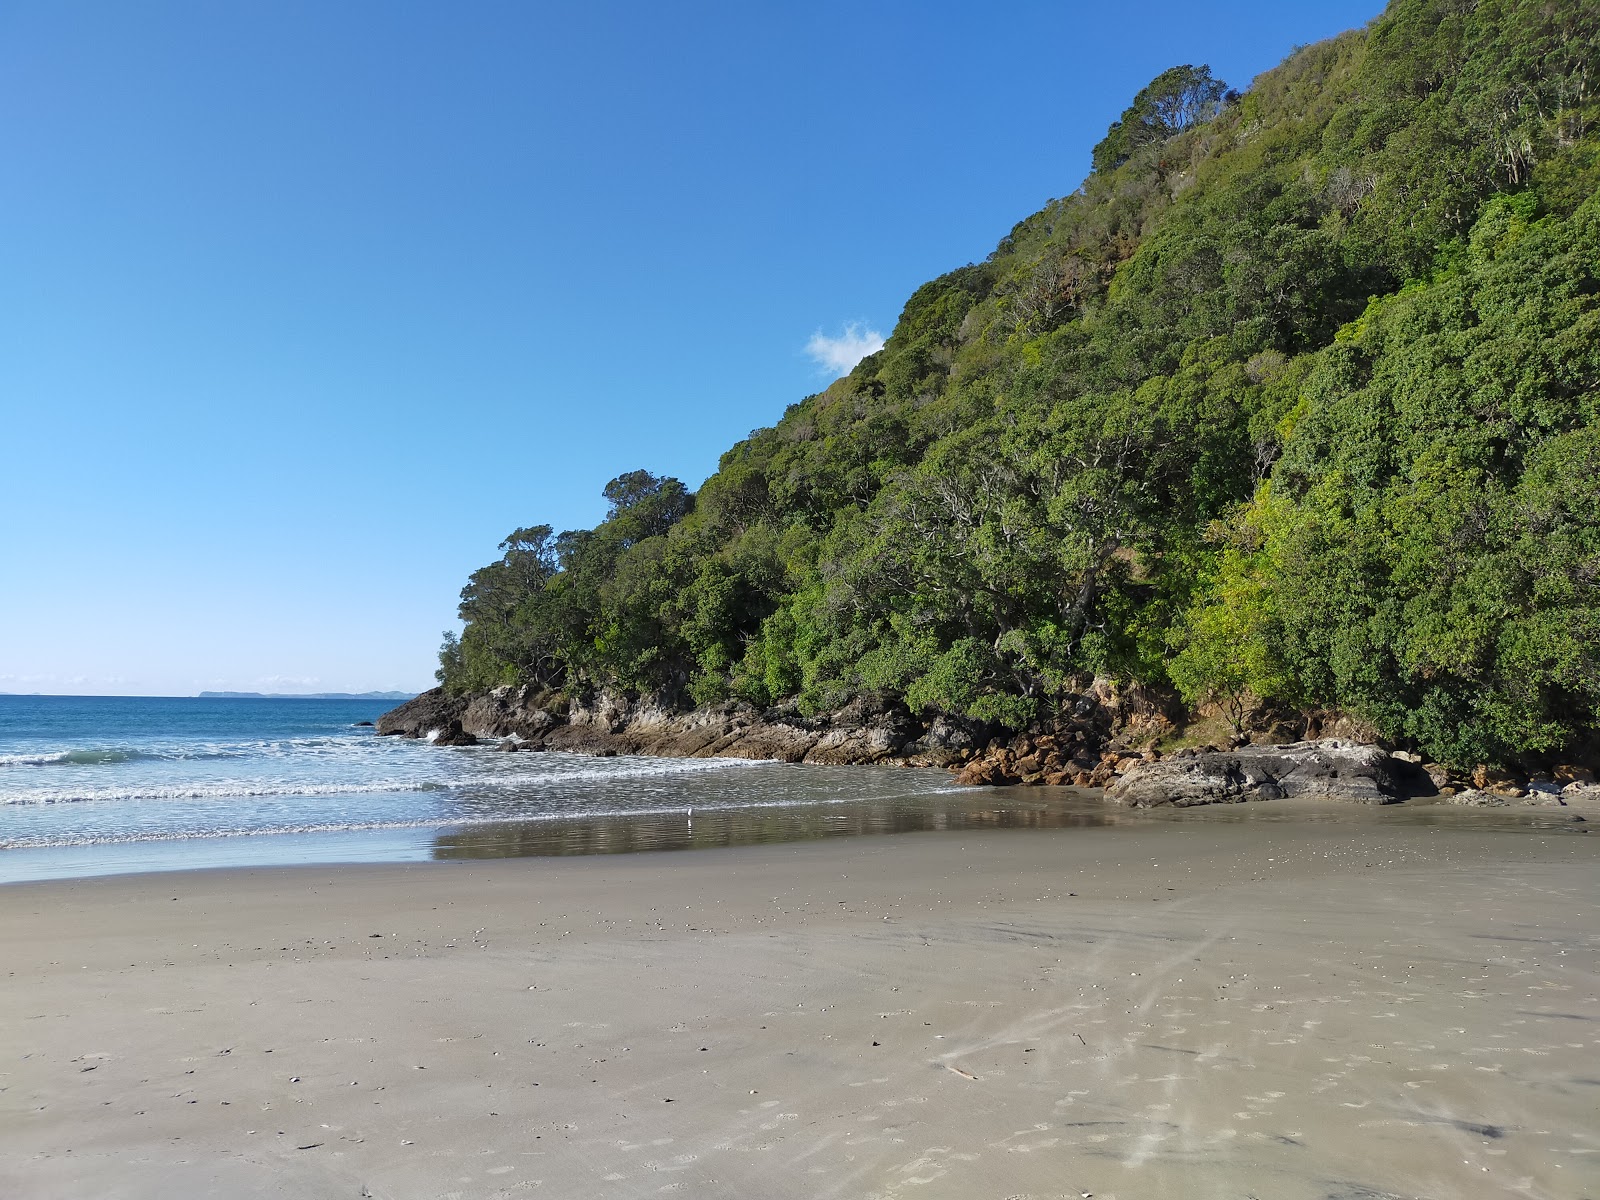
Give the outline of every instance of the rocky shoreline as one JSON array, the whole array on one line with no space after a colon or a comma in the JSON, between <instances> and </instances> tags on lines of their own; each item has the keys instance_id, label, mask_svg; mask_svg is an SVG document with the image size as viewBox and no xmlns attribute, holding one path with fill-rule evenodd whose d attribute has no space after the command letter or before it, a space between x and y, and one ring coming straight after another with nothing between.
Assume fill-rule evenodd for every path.
<instances>
[{"instance_id":1,"label":"rocky shoreline","mask_svg":"<svg viewBox=\"0 0 1600 1200\"><path fill-rule=\"evenodd\" d=\"M1466 774L1351 736L1252 741L1178 749L1164 754L1153 744L1171 720L1157 702L1098 682L1073 707L1073 717L1051 732L1017 733L947 714L924 719L898 704L863 698L833 712L804 716L794 704L762 710L736 701L682 712L652 701L600 693L577 702L527 687L506 687L463 697L432 689L378 718L377 734L430 740L440 746L473 745L492 740L506 752L562 751L602 756L725 757L839 765L887 765L951 769L960 785L1043 785L1103 789L1106 800L1131 807L1182 806L1313 796L1380 805L1423 796L1471 806L1600 802L1593 771L1568 766L1526 777L1482 767Z\"/></svg>"}]
</instances>

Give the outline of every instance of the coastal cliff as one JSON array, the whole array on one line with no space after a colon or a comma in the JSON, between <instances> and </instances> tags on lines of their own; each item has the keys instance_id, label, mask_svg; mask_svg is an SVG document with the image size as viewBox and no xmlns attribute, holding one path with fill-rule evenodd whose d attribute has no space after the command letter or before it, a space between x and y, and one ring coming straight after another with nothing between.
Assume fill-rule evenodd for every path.
<instances>
[{"instance_id":1,"label":"coastal cliff","mask_svg":"<svg viewBox=\"0 0 1600 1200\"><path fill-rule=\"evenodd\" d=\"M1103 787L1115 778L1118 763L1141 757L1138 748L1172 726L1162 701L1137 689L1119 690L1102 679L1078 696L1068 715L1051 729L1020 732L955 714L917 715L894 697L861 696L835 710L806 715L793 700L763 709L743 701L727 701L686 709L602 690L577 701L526 686L453 696L438 687L381 716L376 726L378 734L425 738L450 747L496 738L505 750L558 750L590 754L643 754L674 757L726 757L837 765L885 764L953 769L968 783L1018 783Z\"/></svg>"},{"instance_id":2,"label":"coastal cliff","mask_svg":"<svg viewBox=\"0 0 1600 1200\"><path fill-rule=\"evenodd\" d=\"M960 766L969 782L1027 779L1105 782L1114 764L1162 739L1126 734L1098 679L1120 695L1172 696L1178 725L1216 716L1196 746L1350 738L1413 753L1435 787L1547 782L1600 763L1600 98L1600 7L1584 0L1458 5L1396 0L1368 27L1298 50L1239 93L1192 64L1156 76L1095 147L1089 178L1015 225L983 261L958 267L913 292L882 349L727 450L700 487L639 468L605 484L606 516L592 528L516 527L467 582L437 672L455 708L438 728L445 742L483 730L549 746L857 762L918 761Z\"/></svg>"},{"instance_id":3,"label":"coastal cliff","mask_svg":"<svg viewBox=\"0 0 1600 1200\"><path fill-rule=\"evenodd\" d=\"M600 756L721 757L832 765L877 765L949 769L959 784L974 786L1062 786L1102 789L1106 801L1131 807L1188 806L1309 796L1384 805L1411 797L1433 796L1473 806L1600 802L1594 771L1578 765L1520 774L1483 766L1462 772L1368 740L1370 733L1348 718L1335 715L1277 725L1215 745L1188 745L1163 752L1156 743L1174 732L1174 706L1135 688L1123 692L1101 679L1076 699L1072 717L1051 730L1013 731L947 713L920 717L892 699L859 698L838 710L807 716L793 702L765 709L735 701L683 710L652 700L599 692L578 703L525 685L454 697L437 687L380 716L376 734L428 740L444 748L493 742L504 752L561 751Z\"/></svg>"}]
</instances>

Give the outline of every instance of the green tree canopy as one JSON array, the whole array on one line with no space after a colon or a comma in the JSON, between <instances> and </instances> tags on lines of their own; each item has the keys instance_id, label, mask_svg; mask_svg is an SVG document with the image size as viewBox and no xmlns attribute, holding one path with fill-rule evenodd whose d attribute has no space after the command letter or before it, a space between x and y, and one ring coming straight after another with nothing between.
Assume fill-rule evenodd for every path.
<instances>
[{"instance_id":1,"label":"green tree canopy","mask_svg":"<svg viewBox=\"0 0 1600 1200\"><path fill-rule=\"evenodd\" d=\"M1143 146L1164 142L1215 116L1232 93L1223 81L1213 78L1209 67L1186 64L1170 68L1158 75L1136 95L1133 102L1110 127L1106 137L1094 147L1092 161L1095 171L1109 171L1124 164Z\"/></svg>"},{"instance_id":2,"label":"green tree canopy","mask_svg":"<svg viewBox=\"0 0 1600 1200\"><path fill-rule=\"evenodd\" d=\"M1573 753L1600 740L1600 461L1600 94L1600 8L1586 0L1395 0L1373 25L1297 51L1236 97L1204 67L1176 66L1144 88L1095 151L1095 170L1080 188L1019 222L988 256L917 288L882 351L728 450L698 492L641 469L606 484L607 518L591 530L518 529L462 592L463 634L445 643L440 679L457 692L504 682L649 690L672 702L793 699L812 712L868 691L1010 727L1069 719L1074 697L1096 674L1168 689L1243 722L1251 705L1337 707L1433 754L1463 762Z\"/></svg>"}]
</instances>

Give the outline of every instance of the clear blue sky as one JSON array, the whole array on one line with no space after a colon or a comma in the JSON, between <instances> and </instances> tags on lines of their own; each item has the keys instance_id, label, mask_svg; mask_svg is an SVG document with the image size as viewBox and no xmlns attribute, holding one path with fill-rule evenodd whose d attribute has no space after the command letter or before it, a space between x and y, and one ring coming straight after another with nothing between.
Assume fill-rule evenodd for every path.
<instances>
[{"instance_id":1,"label":"clear blue sky","mask_svg":"<svg viewBox=\"0 0 1600 1200\"><path fill-rule=\"evenodd\" d=\"M604 482L641 465L698 486L730 443L829 381L807 343L891 328L903 301L925 279L987 254L1016 221L1082 181L1091 147L1145 81L1173 63L1204 62L1237 87L1303 44L1371 20L1378 0L1097 3L492 3L6 0L0 21L0 691L186 695L205 688L293 691L426 687L463 579L517 525L587 526L602 516Z\"/></svg>"}]
</instances>

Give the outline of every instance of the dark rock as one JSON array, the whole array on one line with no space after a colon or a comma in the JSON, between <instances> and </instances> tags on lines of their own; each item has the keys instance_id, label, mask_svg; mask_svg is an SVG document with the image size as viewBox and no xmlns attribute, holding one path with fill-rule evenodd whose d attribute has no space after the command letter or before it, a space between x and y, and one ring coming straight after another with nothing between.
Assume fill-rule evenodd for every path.
<instances>
[{"instance_id":1,"label":"dark rock","mask_svg":"<svg viewBox=\"0 0 1600 1200\"><path fill-rule=\"evenodd\" d=\"M442 688L435 688L423 693L379 717L375 727L379 735L398 735L413 738L424 738L436 730L444 730L453 720L459 723L467 705L465 699L448 696Z\"/></svg>"},{"instance_id":2,"label":"dark rock","mask_svg":"<svg viewBox=\"0 0 1600 1200\"><path fill-rule=\"evenodd\" d=\"M580 753L743 758L831 764L894 763L907 766L978 767L968 777L995 784L1081 780L1093 770L1105 784L1116 766L1115 754L1106 766L1099 752L1122 717L1096 691L1079 696L1072 721L1052 732L1037 730L1023 734L952 714L914 715L898 700L867 694L832 712L803 714L794 700L763 710L737 700L685 711L669 699L597 689L571 698L531 687L504 686L466 697L451 697L436 688L380 717L378 733L433 738L443 744L468 744L465 738L515 742L521 750L562 750Z\"/></svg>"},{"instance_id":3,"label":"dark rock","mask_svg":"<svg viewBox=\"0 0 1600 1200\"><path fill-rule=\"evenodd\" d=\"M923 733L901 747L899 753L909 761L918 765L948 766L965 761L986 742L990 734L989 727L985 723L947 714L936 715Z\"/></svg>"},{"instance_id":4,"label":"dark rock","mask_svg":"<svg viewBox=\"0 0 1600 1200\"><path fill-rule=\"evenodd\" d=\"M1122 760L1120 755L1114 752L1109 752L1101 756L1099 762L1089 771L1090 786L1098 788L1108 787L1118 776L1118 768Z\"/></svg>"},{"instance_id":5,"label":"dark rock","mask_svg":"<svg viewBox=\"0 0 1600 1200\"><path fill-rule=\"evenodd\" d=\"M1136 807L1243 802L1295 796L1317 796L1379 804L1392 803L1400 797L1392 758L1381 748L1334 739L1277 746L1248 746L1229 751L1206 750L1196 754L1179 754L1157 761L1141 761L1109 788L1107 799Z\"/></svg>"},{"instance_id":6,"label":"dark rock","mask_svg":"<svg viewBox=\"0 0 1600 1200\"><path fill-rule=\"evenodd\" d=\"M499 687L488 692L475 695L465 704L461 716L463 727L481 738L514 736L532 743L559 724L559 719L540 705L547 697L529 688Z\"/></svg>"},{"instance_id":7,"label":"dark rock","mask_svg":"<svg viewBox=\"0 0 1600 1200\"><path fill-rule=\"evenodd\" d=\"M999 762L991 759L981 759L968 764L956 778L957 784L965 786L997 786L1012 785L1021 781Z\"/></svg>"},{"instance_id":8,"label":"dark rock","mask_svg":"<svg viewBox=\"0 0 1600 1200\"><path fill-rule=\"evenodd\" d=\"M1441 788L1449 785L1451 776L1447 768L1436 764L1426 763L1420 755L1399 751L1392 751L1390 759L1390 767L1397 791L1405 795L1416 796L1437 796Z\"/></svg>"},{"instance_id":9,"label":"dark rock","mask_svg":"<svg viewBox=\"0 0 1600 1200\"><path fill-rule=\"evenodd\" d=\"M471 733L464 730L460 721L453 718L438 734L433 740L435 745L442 746L472 746L478 744L478 738Z\"/></svg>"}]
</instances>

